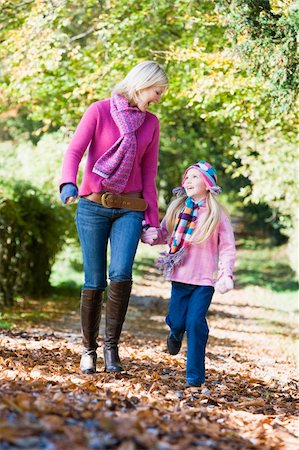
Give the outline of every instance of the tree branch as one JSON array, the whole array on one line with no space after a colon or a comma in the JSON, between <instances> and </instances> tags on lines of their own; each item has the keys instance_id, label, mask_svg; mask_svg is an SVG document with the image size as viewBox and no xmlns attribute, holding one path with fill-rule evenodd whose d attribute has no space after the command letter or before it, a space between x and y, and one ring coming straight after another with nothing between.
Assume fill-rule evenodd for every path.
<instances>
[{"instance_id":1,"label":"tree branch","mask_svg":"<svg viewBox=\"0 0 299 450\"><path fill-rule=\"evenodd\" d=\"M87 35L92 34L95 30L96 32L96 28L92 27L90 28L86 31L70 38L70 42L74 42L73 41L81 39L87 36Z\"/></svg>"},{"instance_id":2,"label":"tree branch","mask_svg":"<svg viewBox=\"0 0 299 450\"><path fill-rule=\"evenodd\" d=\"M11 8L15 9L20 8L23 6L27 5L31 3L34 3L34 0L29 0L18 4L9 5L5 6L5 5L2 6L2 10L8 9Z\"/></svg>"}]
</instances>

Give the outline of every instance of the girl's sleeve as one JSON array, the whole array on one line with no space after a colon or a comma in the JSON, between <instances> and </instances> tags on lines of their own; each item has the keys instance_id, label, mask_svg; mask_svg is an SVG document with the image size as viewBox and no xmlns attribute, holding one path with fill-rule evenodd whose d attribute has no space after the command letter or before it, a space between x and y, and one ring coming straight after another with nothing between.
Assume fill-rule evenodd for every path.
<instances>
[{"instance_id":1,"label":"girl's sleeve","mask_svg":"<svg viewBox=\"0 0 299 450\"><path fill-rule=\"evenodd\" d=\"M156 122L152 140L147 149L143 157L141 165L143 189L142 191L143 197L147 202L148 206L145 212L145 223L151 226L158 228L159 226L158 195L157 192L156 181L158 162L159 143L160 133L160 129L159 120L154 116Z\"/></svg>"},{"instance_id":2,"label":"girl's sleeve","mask_svg":"<svg viewBox=\"0 0 299 450\"><path fill-rule=\"evenodd\" d=\"M65 154L62 167L62 176L60 182L60 190L64 184L73 183L76 187L78 168L82 158L89 144L93 137L98 119L98 109L95 102L86 110L76 130Z\"/></svg>"},{"instance_id":3,"label":"girl's sleeve","mask_svg":"<svg viewBox=\"0 0 299 450\"><path fill-rule=\"evenodd\" d=\"M235 263L236 257L236 252L234 235L231 223L229 219L226 214L222 211L220 226L219 225L218 244L218 252L219 256L218 267L218 279L222 276L228 276L233 278L233 271Z\"/></svg>"}]
</instances>

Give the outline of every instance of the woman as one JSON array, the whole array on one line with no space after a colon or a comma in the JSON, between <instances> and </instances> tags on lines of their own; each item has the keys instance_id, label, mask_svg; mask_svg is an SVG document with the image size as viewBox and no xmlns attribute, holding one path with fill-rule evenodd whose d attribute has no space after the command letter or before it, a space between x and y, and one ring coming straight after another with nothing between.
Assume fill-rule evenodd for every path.
<instances>
[{"instance_id":1,"label":"woman","mask_svg":"<svg viewBox=\"0 0 299 450\"><path fill-rule=\"evenodd\" d=\"M110 283L106 308L106 323L104 341L104 353L105 371L110 372L119 372L123 370L118 353L118 344L127 309L132 286L132 267L142 229L142 222L151 227L159 227L156 181L159 141L159 122L156 116L147 111L149 104L159 102L168 84L167 76L160 65L152 61L146 61L136 65L115 88L110 99L95 102L85 112L64 157L60 189L62 202L68 204L74 202L79 194L79 199L76 216L76 223L83 256L84 278L80 307L83 348L80 367L84 373L92 373L96 371L97 346L103 293L107 285L107 245L109 239L111 252L109 271ZM88 146L88 153L82 181L79 191L76 183L79 164Z\"/></svg>"}]
</instances>

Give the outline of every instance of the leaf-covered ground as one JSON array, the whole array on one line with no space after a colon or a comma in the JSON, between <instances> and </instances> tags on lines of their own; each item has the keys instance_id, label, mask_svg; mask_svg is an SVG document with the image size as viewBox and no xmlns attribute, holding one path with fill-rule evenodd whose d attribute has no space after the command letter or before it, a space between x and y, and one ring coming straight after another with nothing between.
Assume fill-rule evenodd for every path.
<instances>
[{"instance_id":1,"label":"leaf-covered ground","mask_svg":"<svg viewBox=\"0 0 299 450\"><path fill-rule=\"evenodd\" d=\"M67 450L91 449L152 450L218 449L222 450L247 449L299 449L296 409L297 382L295 337L296 317L284 308L271 307L271 293L263 288L240 289L223 296L215 295L209 316L210 336L207 351L207 381L202 388L185 389L185 342L180 354L174 357L167 355L165 341L167 330L164 319L170 287L153 271L148 271L141 282L134 285L134 293L123 332L120 353L127 372L120 374L107 374L103 371L102 340L98 350L98 372L94 375L81 375L78 366L81 348L78 309L53 320L44 318L42 323L24 326L21 322L10 330L2 330L0 336L1 347L0 366L0 450L24 449Z\"/></svg>"}]
</instances>

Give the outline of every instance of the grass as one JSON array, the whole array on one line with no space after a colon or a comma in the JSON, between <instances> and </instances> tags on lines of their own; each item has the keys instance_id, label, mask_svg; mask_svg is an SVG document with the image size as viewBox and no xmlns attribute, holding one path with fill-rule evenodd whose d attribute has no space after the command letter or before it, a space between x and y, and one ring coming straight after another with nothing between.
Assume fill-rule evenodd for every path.
<instances>
[{"instance_id":1,"label":"grass","mask_svg":"<svg viewBox=\"0 0 299 450\"><path fill-rule=\"evenodd\" d=\"M55 264L54 264L50 280L52 286L59 289L70 290L80 289L83 283L83 269L81 251L79 247L69 246L64 248L62 252L57 256ZM147 270L147 268L153 265L155 260L159 253L164 248L161 246L151 247L141 243L138 248L133 268L133 275L134 279L142 277L143 273ZM108 259L109 257L109 248L108 250Z\"/></svg>"},{"instance_id":2,"label":"grass","mask_svg":"<svg viewBox=\"0 0 299 450\"><path fill-rule=\"evenodd\" d=\"M289 292L298 292L299 284L296 275L289 265L285 246L277 247L265 246L263 243L254 247L240 245L238 251L238 255L235 273L238 288L243 288L251 285L264 287L269 289L274 292L284 293Z\"/></svg>"},{"instance_id":3,"label":"grass","mask_svg":"<svg viewBox=\"0 0 299 450\"><path fill-rule=\"evenodd\" d=\"M12 327L12 323L11 320L6 319L5 316L6 318L5 314L1 313L0 314L0 329L10 329Z\"/></svg>"},{"instance_id":4,"label":"grass","mask_svg":"<svg viewBox=\"0 0 299 450\"><path fill-rule=\"evenodd\" d=\"M271 297L271 301L276 308L284 308L291 298L296 302L298 298L298 291L299 285L295 275L288 263L285 246L279 247L270 246L266 241L260 242L249 240L238 242L237 261L235 271L236 288L240 289L256 287L261 287L266 288L269 292L265 294L265 298ZM82 262L81 252L79 247L72 247L68 246L58 256L51 275L51 284L55 289L56 295L77 295L83 283ZM166 248L165 246L149 246L141 243L138 248L133 268L133 276L136 281L140 280L148 267L153 267L160 252Z\"/></svg>"},{"instance_id":5,"label":"grass","mask_svg":"<svg viewBox=\"0 0 299 450\"><path fill-rule=\"evenodd\" d=\"M15 299L13 307L5 307L0 314L0 329L11 329L15 325L29 326L35 324L43 323L60 318L63 315L79 307L79 291L60 288L54 288L49 296L35 299L29 298L24 298L20 297Z\"/></svg>"}]
</instances>

